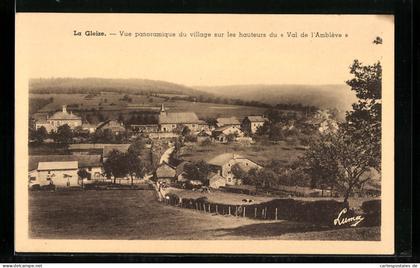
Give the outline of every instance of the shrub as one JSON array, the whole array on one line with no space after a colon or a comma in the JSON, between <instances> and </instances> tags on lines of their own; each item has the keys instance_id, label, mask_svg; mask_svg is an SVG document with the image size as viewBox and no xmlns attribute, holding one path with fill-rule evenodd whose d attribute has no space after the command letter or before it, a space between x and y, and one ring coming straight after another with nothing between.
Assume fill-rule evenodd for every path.
<instances>
[{"instance_id":1,"label":"shrub","mask_svg":"<svg viewBox=\"0 0 420 268\"><path fill-rule=\"evenodd\" d=\"M41 188L40 184L35 184L31 186L30 189L30 190L34 191L38 191L42 189Z\"/></svg>"},{"instance_id":2,"label":"shrub","mask_svg":"<svg viewBox=\"0 0 420 268\"><path fill-rule=\"evenodd\" d=\"M363 202L361 207L364 213L365 220L362 222L363 226L380 226L381 224L381 200L371 200Z\"/></svg>"},{"instance_id":3,"label":"shrub","mask_svg":"<svg viewBox=\"0 0 420 268\"><path fill-rule=\"evenodd\" d=\"M381 200L371 200L363 202L361 207L364 213L367 214L380 214L381 208Z\"/></svg>"},{"instance_id":4,"label":"shrub","mask_svg":"<svg viewBox=\"0 0 420 268\"><path fill-rule=\"evenodd\" d=\"M251 206L251 210L257 206L258 210L267 209L266 216L267 219L274 219L276 209L277 207L277 215L278 219L306 222L325 225L333 225L334 220L343 208L343 203L333 200L306 201L291 199L276 199L271 201L253 206ZM352 216L348 212L345 216Z\"/></svg>"},{"instance_id":5,"label":"shrub","mask_svg":"<svg viewBox=\"0 0 420 268\"><path fill-rule=\"evenodd\" d=\"M198 202L203 203L207 203L208 202L208 198L203 196L204 197L200 197L195 200Z\"/></svg>"},{"instance_id":6,"label":"shrub","mask_svg":"<svg viewBox=\"0 0 420 268\"><path fill-rule=\"evenodd\" d=\"M186 135L185 138L185 142L197 142L197 136L189 134L190 135Z\"/></svg>"}]
</instances>

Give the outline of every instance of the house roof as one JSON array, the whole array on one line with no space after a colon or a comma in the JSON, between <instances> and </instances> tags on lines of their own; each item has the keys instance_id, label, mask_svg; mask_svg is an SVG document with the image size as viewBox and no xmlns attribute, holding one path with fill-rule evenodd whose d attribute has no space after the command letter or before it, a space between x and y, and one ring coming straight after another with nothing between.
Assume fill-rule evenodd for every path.
<instances>
[{"instance_id":1,"label":"house roof","mask_svg":"<svg viewBox=\"0 0 420 268\"><path fill-rule=\"evenodd\" d=\"M167 163L165 162L164 161L161 165L160 164L156 170L156 176L159 178L171 178L175 177L176 173L176 169Z\"/></svg>"},{"instance_id":2,"label":"house roof","mask_svg":"<svg viewBox=\"0 0 420 268\"><path fill-rule=\"evenodd\" d=\"M81 127L84 128L96 128L96 125L88 123L83 123Z\"/></svg>"},{"instance_id":3,"label":"house roof","mask_svg":"<svg viewBox=\"0 0 420 268\"><path fill-rule=\"evenodd\" d=\"M46 119L40 119L36 121L36 124L49 124Z\"/></svg>"},{"instance_id":4,"label":"house roof","mask_svg":"<svg viewBox=\"0 0 420 268\"><path fill-rule=\"evenodd\" d=\"M208 178L209 178L210 181L223 180L225 180L225 178L221 176L217 173L212 173L214 172L210 173Z\"/></svg>"},{"instance_id":5,"label":"house roof","mask_svg":"<svg viewBox=\"0 0 420 268\"><path fill-rule=\"evenodd\" d=\"M265 117L261 116L247 116L248 120L251 122L264 122L268 120Z\"/></svg>"},{"instance_id":6,"label":"house roof","mask_svg":"<svg viewBox=\"0 0 420 268\"><path fill-rule=\"evenodd\" d=\"M231 153L223 153L225 154L221 154L209 160L208 163L212 165L220 166L224 165L224 164L232 159L237 158L245 158L242 156L237 154Z\"/></svg>"},{"instance_id":7,"label":"house roof","mask_svg":"<svg viewBox=\"0 0 420 268\"><path fill-rule=\"evenodd\" d=\"M50 118L49 116L48 120L81 120L81 117L78 116L72 113L68 113L67 111L61 111L54 113Z\"/></svg>"},{"instance_id":8,"label":"house roof","mask_svg":"<svg viewBox=\"0 0 420 268\"><path fill-rule=\"evenodd\" d=\"M230 117L228 118L217 118L216 121L218 126L233 125L240 125L240 124L239 120L235 117Z\"/></svg>"},{"instance_id":9,"label":"house roof","mask_svg":"<svg viewBox=\"0 0 420 268\"><path fill-rule=\"evenodd\" d=\"M252 162L257 165L261 167L262 167L262 165L250 159L238 154L232 153L223 153L225 154L221 154L207 161L207 163L216 166L222 166L232 159L245 159ZM250 169L250 168L245 165L241 164L243 163L238 163L241 168L246 171Z\"/></svg>"},{"instance_id":10,"label":"house roof","mask_svg":"<svg viewBox=\"0 0 420 268\"><path fill-rule=\"evenodd\" d=\"M105 128L103 129L112 128L120 128L125 130L125 129L121 124L114 120L107 120L107 121L99 123L97 126L97 129Z\"/></svg>"},{"instance_id":11,"label":"house roof","mask_svg":"<svg viewBox=\"0 0 420 268\"><path fill-rule=\"evenodd\" d=\"M198 119L197 115L193 112L175 112L171 113L168 113L159 115L159 124L174 124L193 123L199 124L203 123L203 121Z\"/></svg>"},{"instance_id":12,"label":"house roof","mask_svg":"<svg viewBox=\"0 0 420 268\"><path fill-rule=\"evenodd\" d=\"M208 133L209 132L204 130L200 132L196 135L198 136L203 137L209 137L212 135Z\"/></svg>"},{"instance_id":13,"label":"house roof","mask_svg":"<svg viewBox=\"0 0 420 268\"><path fill-rule=\"evenodd\" d=\"M78 168L98 167L102 166L101 160L101 156L99 155L30 155L29 158L28 166L30 171L33 170L37 169L39 163L42 162L60 162L77 161L78 163Z\"/></svg>"},{"instance_id":14,"label":"house roof","mask_svg":"<svg viewBox=\"0 0 420 268\"><path fill-rule=\"evenodd\" d=\"M185 166L185 165L191 163L187 161L184 161L182 162L176 166L176 176L178 176L184 172Z\"/></svg>"},{"instance_id":15,"label":"house roof","mask_svg":"<svg viewBox=\"0 0 420 268\"><path fill-rule=\"evenodd\" d=\"M76 161L56 161L52 162L39 162L38 165L38 169L39 171L46 170L61 170L78 169L78 162Z\"/></svg>"},{"instance_id":16,"label":"house roof","mask_svg":"<svg viewBox=\"0 0 420 268\"><path fill-rule=\"evenodd\" d=\"M219 127L213 130L216 132L222 132L230 128L233 128L239 132L241 132L241 130L240 129L236 127L231 125L229 125L225 126Z\"/></svg>"},{"instance_id":17,"label":"house roof","mask_svg":"<svg viewBox=\"0 0 420 268\"><path fill-rule=\"evenodd\" d=\"M69 150L84 150L95 149L99 149L103 150L104 147L111 146L128 146L131 144L121 144L103 143L82 143L78 144L69 144L68 146Z\"/></svg>"},{"instance_id":18,"label":"house roof","mask_svg":"<svg viewBox=\"0 0 420 268\"><path fill-rule=\"evenodd\" d=\"M103 147L103 157L108 157L111 152L111 151L115 150L119 151L123 153L127 152L130 145L131 144L111 144Z\"/></svg>"}]
</instances>

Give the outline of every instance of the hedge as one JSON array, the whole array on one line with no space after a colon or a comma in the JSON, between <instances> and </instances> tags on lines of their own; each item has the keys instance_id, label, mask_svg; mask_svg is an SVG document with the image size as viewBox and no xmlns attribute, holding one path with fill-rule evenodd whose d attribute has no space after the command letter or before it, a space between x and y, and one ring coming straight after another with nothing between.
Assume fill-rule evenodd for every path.
<instances>
[{"instance_id":1,"label":"hedge","mask_svg":"<svg viewBox=\"0 0 420 268\"><path fill-rule=\"evenodd\" d=\"M363 202L361 207L364 213L365 221L364 219L363 225L366 226L380 226L381 224L381 200L377 199L378 200L371 200Z\"/></svg>"},{"instance_id":2,"label":"hedge","mask_svg":"<svg viewBox=\"0 0 420 268\"><path fill-rule=\"evenodd\" d=\"M185 208L198 210L209 213L215 213L219 214L260 219L276 220L287 220L304 222L308 222L316 224L329 225L334 225L334 220L344 207L343 203L333 200L307 201L288 199L276 199L268 202L252 205L231 205L219 203L211 203L205 198L192 199L188 198L180 198L175 194L167 194L166 203L172 205L176 205ZM346 213L346 217L350 217L354 215L352 209Z\"/></svg>"}]
</instances>

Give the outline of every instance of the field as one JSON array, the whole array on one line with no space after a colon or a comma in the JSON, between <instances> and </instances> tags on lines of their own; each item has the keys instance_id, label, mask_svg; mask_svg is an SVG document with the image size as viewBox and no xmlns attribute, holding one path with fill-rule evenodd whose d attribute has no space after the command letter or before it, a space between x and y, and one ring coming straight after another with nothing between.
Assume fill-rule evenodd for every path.
<instances>
[{"instance_id":1,"label":"field","mask_svg":"<svg viewBox=\"0 0 420 268\"><path fill-rule=\"evenodd\" d=\"M245 145L232 143L224 144L198 145L189 145L182 147L180 155L181 158L186 160L197 161L202 160L207 161L220 154L227 153L233 153L241 155L263 165L273 160L278 160L286 164L294 160L301 155L304 151L296 148L296 146L291 146L284 142L281 142L276 144L266 143L258 143L251 145Z\"/></svg>"},{"instance_id":2,"label":"field","mask_svg":"<svg viewBox=\"0 0 420 268\"><path fill-rule=\"evenodd\" d=\"M365 239L376 240L380 238L378 227L360 228L353 228L333 230L307 224L287 221L265 221L200 213L200 212L169 206L156 202L155 191L143 190L110 190L108 191L84 191L30 192L29 199L29 220L30 228L29 233L32 238L77 239L215 239L300 239L327 240L360 240Z\"/></svg>"},{"instance_id":3,"label":"field","mask_svg":"<svg viewBox=\"0 0 420 268\"><path fill-rule=\"evenodd\" d=\"M236 116L240 119L248 115L258 115L263 114L266 109L257 107L209 103L202 103L177 100L167 100L162 97L118 93L106 92L102 92L101 94L89 96L86 94L30 94L30 101L32 103L31 115L37 118L45 117L47 113L51 113L62 109L62 105L68 105L68 109L80 115L89 115L94 124L99 122L97 118L99 113L110 119L117 119L120 114L127 120L132 112L158 112L162 103L163 103L169 112L195 112L199 118L204 119L231 116ZM42 107L37 107L41 100L46 100L52 97L53 101ZM122 100L125 95L132 99L130 102ZM35 114L35 107L38 109Z\"/></svg>"}]
</instances>

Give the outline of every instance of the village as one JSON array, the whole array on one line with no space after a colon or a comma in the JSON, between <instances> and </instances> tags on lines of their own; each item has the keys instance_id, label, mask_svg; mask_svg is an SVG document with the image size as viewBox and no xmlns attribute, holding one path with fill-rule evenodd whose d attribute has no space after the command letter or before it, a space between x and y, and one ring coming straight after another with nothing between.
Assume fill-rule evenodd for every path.
<instances>
[{"instance_id":1,"label":"village","mask_svg":"<svg viewBox=\"0 0 420 268\"><path fill-rule=\"evenodd\" d=\"M207 170L204 178L195 178L186 172L191 162L173 155L182 151L180 144L191 146L202 146L209 145L214 146L232 143L251 146L257 142L252 138L269 119L263 115L252 115L246 116L240 121L235 116L215 118L212 124L198 118L194 112L170 112L161 103L157 124L136 124L126 125L116 120L108 120L95 125L85 122L77 114L67 110L66 104L62 106L62 110L35 122L35 128L37 132L57 133L58 129L68 128L71 132L79 131L87 134L106 133L112 136L129 135L126 143L84 143L76 138L68 144L69 154L59 155L55 154L29 155L29 188L55 187L59 188L72 187L89 187L89 184L118 180L119 184L135 184L144 183L145 179L151 179L160 184L170 185L174 184L193 189L205 186L214 189L227 186L237 186L244 185L243 179L238 173L261 169L264 163L237 153L228 146L223 152L205 161ZM160 149L164 149L154 163L147 163L147 170L141 174L134 174L135 179L131 181L129 174L116 175L105 171L104 167L110 155L114 153L127 153L130 147L137 139L142 141L140 150L152 149L152 144ZM329 127L335 128L334 122L330 120L320 120L318 124L319 131L324 131ZM43 142L55 142L47 138ZM145 158L140 157L139 161L145 162Z\"/></svg>"},{"instance_id":2,"label":"village","mask_svg":"<svg viewBox=\"0 0 420 268\"><path fill-rule=\"evenodd\" d=\"M65 214L63 220L72 222L71 218L84 218L81 214L88 204L94 218L99 217L104 209L117 216L120 210L127 214L132 204L142 204L135 212L147 217L169 206L175 208L177 215L171 220L188 221L198 217L201 224L183 235L175 235L177 231L170 229L163 231L164 226L154 226L159 230L178 237L202 237L200 233L210 221L215 226L240 226L261 221L296 221L304 225L316 222L319 228L332 225L334 219L343 206L343 189L317 180L307 174L301 158L309 148L311 139L337 132L339 122L332 110L318 109L284 110L268 108L258 113L246 111L247 106L241 106L241 117L227 111L220 116L199 117L196 112L183 109L189 101L179 106L170 101L159 103L148 103L144 109L141 105L130 103L132 96L125 95L120 99L139 110L123 116L104 117L99 113L96 120L85 111L76 108L75 104L63 104L60 109L36 114L30 123L29 140L28 187L30 191L33 222L31 232L35 235L48 236L39 226L49 229L40 217L51 206ZM380 184L376 178L354 190L348 200L352 215L380 196ZM89 224L100 237L118 231L112 216L106 220L108 229L104 230L95 223ZM61 233L86 233L86 229L74 229L77 223L67 224ZM377 226L377 210L364 224ZM145 234L136 229L133 234L127 233L127 237L142 238ZM212 216L218 215L243 219L230 221ZM172 221L161 213L155 220ZM149 224L153 217L141 223L146 229L151 228ZM137 225L134 217L132 222L124 216L120 219ZM200 215L190 215L188 210L196 211ZM365 176L379 176L369 171ZM55 225L62 220L51 218ZM217 237L211 230L209 239ZM192 105L202 105L193 99ZM371 237L378 235L375 230ZM277 228L271 236L276 236Z\"/></svg>"}]
</instances>

